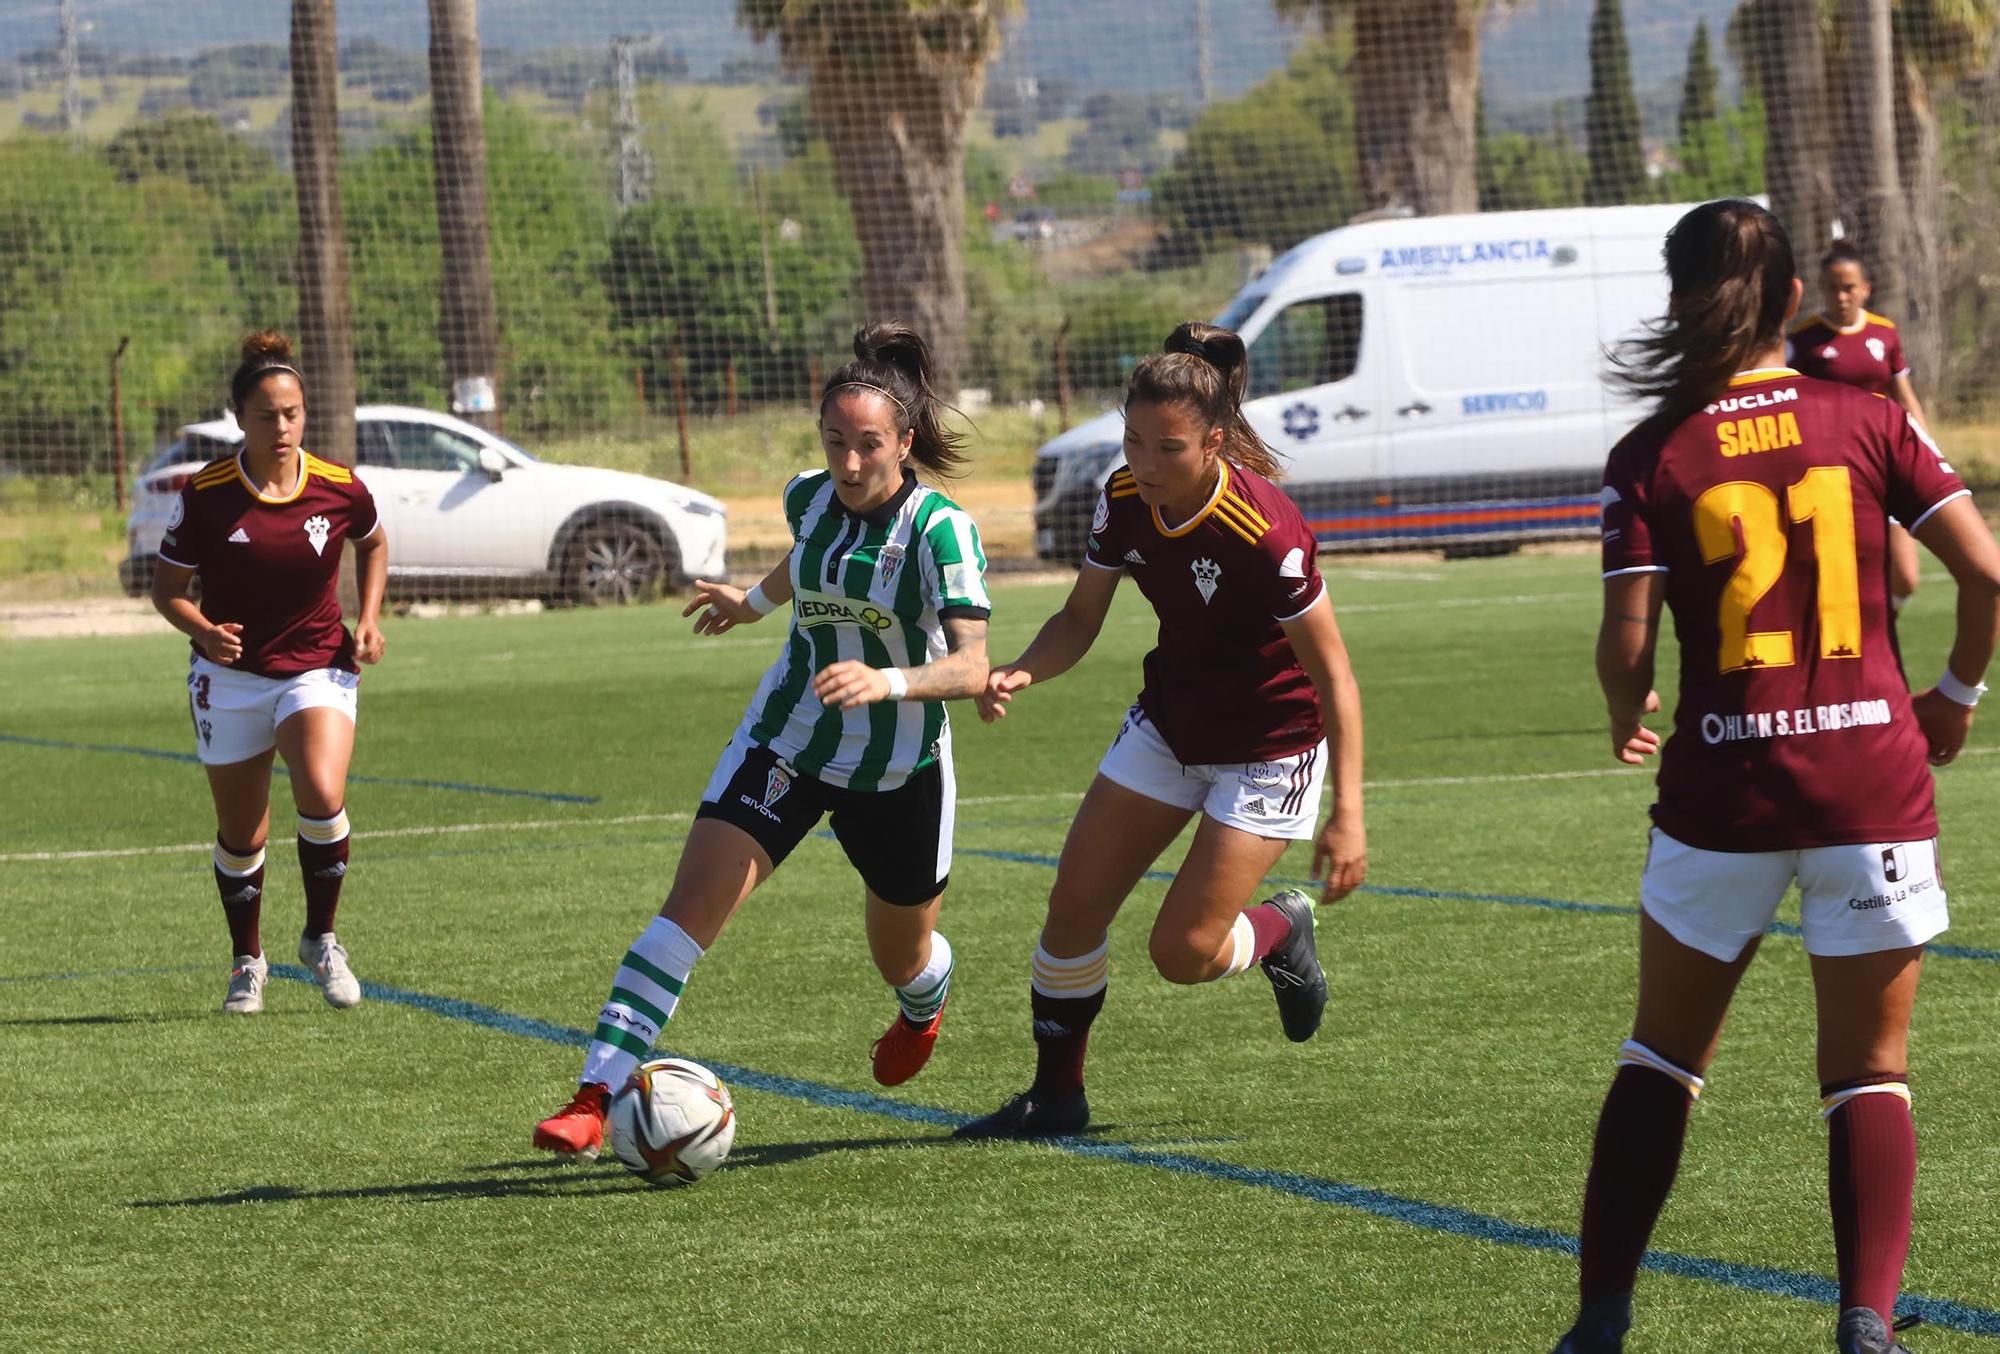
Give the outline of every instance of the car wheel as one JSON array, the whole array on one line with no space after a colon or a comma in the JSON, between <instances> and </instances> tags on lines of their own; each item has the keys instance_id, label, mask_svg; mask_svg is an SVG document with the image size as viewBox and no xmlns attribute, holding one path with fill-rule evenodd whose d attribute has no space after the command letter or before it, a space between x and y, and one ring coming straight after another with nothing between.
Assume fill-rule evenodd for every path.
<instances>
[{"instance_id":1,"label":"car wheel","mask_svg":"<svg viewBox=\"0 0 2000 1354\"><path fill-rule=\"evenodd\" d=\"M658 540L643 526L627 520L606 519L582 528L573 543L567 591L573 603L590 606L623 605L655 598L660 594L667 570L667 558Z\"/></svg>"}]
</instances>

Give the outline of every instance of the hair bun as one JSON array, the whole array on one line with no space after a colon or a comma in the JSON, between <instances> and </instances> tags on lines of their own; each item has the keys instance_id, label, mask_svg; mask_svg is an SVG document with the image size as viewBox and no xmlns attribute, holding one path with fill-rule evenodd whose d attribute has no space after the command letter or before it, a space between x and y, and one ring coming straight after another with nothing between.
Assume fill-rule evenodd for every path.
<instances>
[{"instance_id":1,"label":"hair bun","mask_svg":"<svg viewBox=\"0 0 2000 1354\"><path fill-rule=\"evenodd\" d=\"M1231 373L1243 365L1247 358L1247 349L1241 338L1232 331L1202 322L1190 321L1179 325L1168 337L1163 346L1166 352L1187 354L1199 357L1225 374Z\"/></svg>"},{"instance_id":2,"label":"hair bun","mask_svg":"<svg viewBox=\"0 0 2000 1354\"><path fill-rule=\"evenodd\" d=\"M294 347L291 339L282 333L274 330L247 333L241 342L241 354L245 363L271 359L287 362L294 357Z\"/></svg>"}]
</instances>

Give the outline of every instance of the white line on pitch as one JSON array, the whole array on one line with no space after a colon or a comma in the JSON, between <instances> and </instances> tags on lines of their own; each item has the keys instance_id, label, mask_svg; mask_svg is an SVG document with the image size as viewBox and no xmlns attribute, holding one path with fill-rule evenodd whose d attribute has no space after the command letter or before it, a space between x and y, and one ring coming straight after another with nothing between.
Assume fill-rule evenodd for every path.
<instances>
[{"instance_id":1,"label":"white line on pitch","mask_svg":"<svg viewBox=\"0 0 2000 1354\"><path fill-rule=\"evenodd\" d=\"M628 815L599 819L568 819L465 823L384 829L353 833L354 838L363 840L444 835L509 830L526 831L551 828L592 827L689 821L693 815L685 812ZM145 847L72 851L20 852L0 855L0 864L103 859L212 851L213 842L198 842Z\"/></svg>"},{"instance_id":2,"label":"white line on pitch","mask_svg":"<svg viewBox=\"0 0 2000 1354\"><path fill-rule=\"evenodd\" d=\"M599 827L691 821L693 815L685 811L595 818L552 819L405 827L354 833L359 840L432 836L493 831L528 831L553 828ZM1373 790L1501 784L1514 784L1649 775L1652 769L1620 767L1547 772L1499 773L1483 775L1388 778L1364 781L1364 788ZM0 854L0 864L93 860L212 851L212 841L155 846L74 851L21 852ZM962 806L1081 800L1081 791L1047 791L961 798L957 802ZM1960 759L2000 755L2000 746L1985 746L1963 750Z\"/></svg>"}]
</instances>

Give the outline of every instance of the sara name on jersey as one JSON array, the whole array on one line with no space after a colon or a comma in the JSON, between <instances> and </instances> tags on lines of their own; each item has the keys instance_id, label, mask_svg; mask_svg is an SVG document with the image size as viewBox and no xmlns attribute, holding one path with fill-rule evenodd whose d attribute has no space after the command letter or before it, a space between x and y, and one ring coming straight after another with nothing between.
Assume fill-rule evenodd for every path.
<instances>
[{"instance_id":1,"label":"sara name on jersey","mask_svg":"<svg viewBox=\"0 0 2000 1354\"><path fill-rule=\"evenodd\" d=\"M823 707L811 691L812 676L834 662L854 659L876 668L915 668L946 654L944 618L984 619L991 609L983 578L986 563L975 524L954 502L910 476L888 504L861 516L840 504L828 473L814 470L794 478L784 492L785 509L795 542L791 555L792 617L784 652L766 673L745 715L744 727L751 742L771 748L801 773L859 790L889 790L933 760L948 727L942 702L881 702L846 711Z\"/></svg>"}]
</instances>

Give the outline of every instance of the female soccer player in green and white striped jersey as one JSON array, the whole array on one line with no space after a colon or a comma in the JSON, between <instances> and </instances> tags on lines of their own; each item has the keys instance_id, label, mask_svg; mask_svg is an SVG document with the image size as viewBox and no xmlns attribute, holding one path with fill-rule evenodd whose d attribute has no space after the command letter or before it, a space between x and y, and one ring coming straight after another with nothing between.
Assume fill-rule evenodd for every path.
<instances>
[{"instance_id":1,"label":"female soccer player in green and white striped jersey","mask_svg":"<svg viewBox=\"0 0 2000 1354\"><path fill-rule=\"evenodd\" d=\"M934 928L951 861L955 792L945 700L980 693L987 676L985 561L974 522L955 503L915 478L915 467L946 475L963 462L958 436L943 429L924 339L905 326L876 323L856 333L855 359L834 372L823 389L819 425L828 467L794 477L783 498L795 546L750 592L702 581L688 610L697 634L716 635L793 603L786 648L766 674L708 784L665 904L625 955L597 1024L573 1100L534 1129L536 1147L588 1156L597 1152L609 1096L648 1052L675 1009L692 968L738 907L825 815L866 889L866 934L878 970L895 989L900 1011L871 1054L876 1081L896 1086L921 1070L934 1044L953 971L950 945Z\"/></svg>"}]
</instances>

